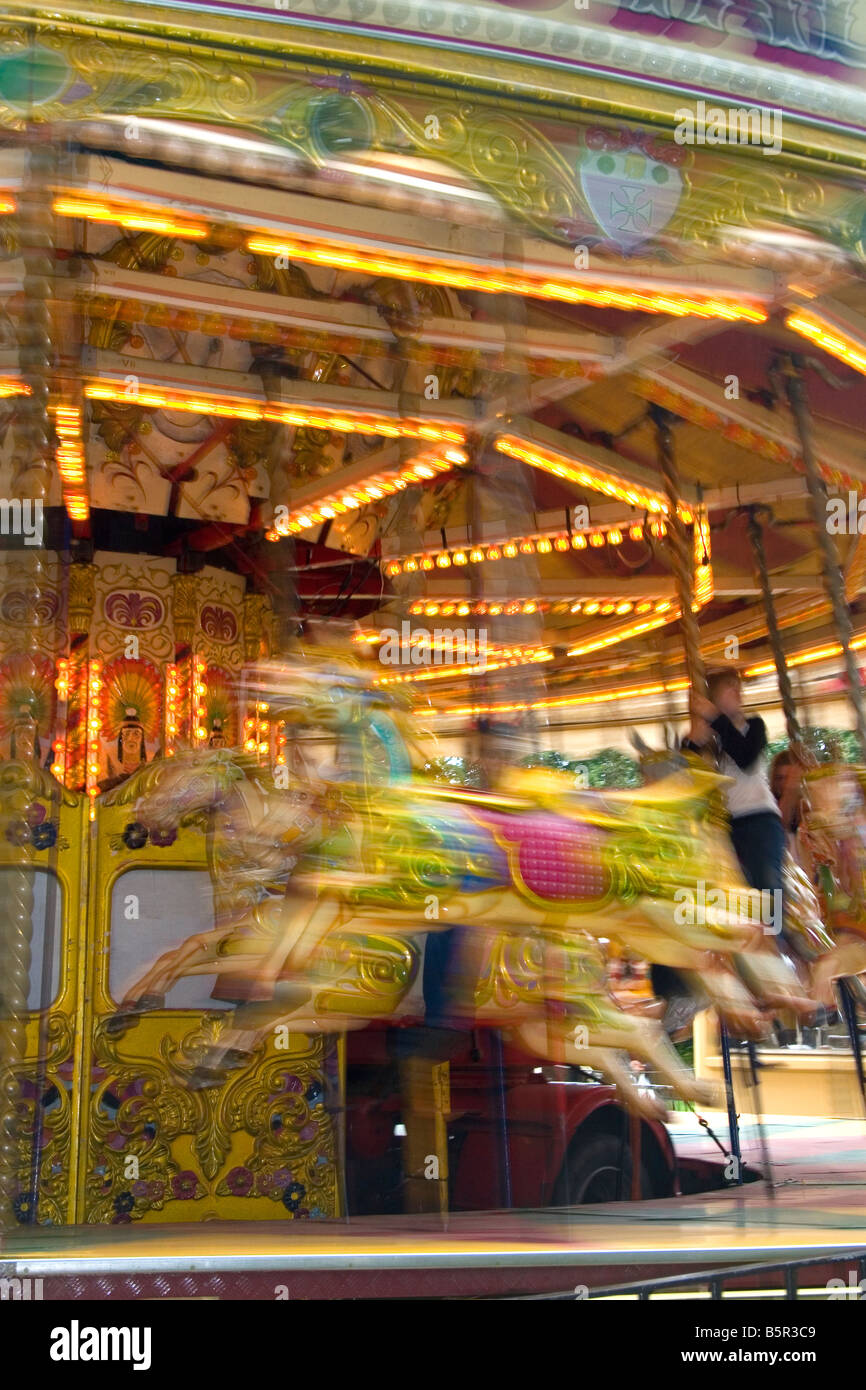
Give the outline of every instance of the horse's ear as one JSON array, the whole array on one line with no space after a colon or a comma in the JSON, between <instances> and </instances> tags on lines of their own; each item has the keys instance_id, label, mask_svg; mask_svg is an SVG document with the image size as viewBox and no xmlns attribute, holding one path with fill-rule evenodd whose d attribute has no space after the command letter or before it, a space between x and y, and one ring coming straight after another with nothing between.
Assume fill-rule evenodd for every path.
<instances>
[{"instance_id":1,"label":"horse's ear","mask_svg":"<svg viewBox=\"0 0 866 1390\"><path fill-rule=\"evenodd\" d=\"M646 755L652 751L642 738L640 734L637 730L632 729L629 733L629 739L632 745L639 754Z\"/></svg>"}]
</instances>

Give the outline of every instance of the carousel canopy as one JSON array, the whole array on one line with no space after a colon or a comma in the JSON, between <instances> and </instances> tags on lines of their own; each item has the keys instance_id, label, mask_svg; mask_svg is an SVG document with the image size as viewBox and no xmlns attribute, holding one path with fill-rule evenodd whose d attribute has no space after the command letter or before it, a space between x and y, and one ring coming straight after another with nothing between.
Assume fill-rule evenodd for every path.
<instances>
[{"instance_id":1,"label":"carousel canopy","mask_svg":"<svg viewBox=\"0 0 866 1390\"><path fill-rule=\"evenodd\" d=\"M187 12L201 46L194 59L181 52L178 16L159 6L105 7L101 38L76 39L74 6L47 38L32 17L27 42L0 63L0 95L9 120L0 166L5 301L0 428L4 496L44 498L48 544L75 560L106 549L232 571L294 618L346 620L361 652L376 656L390 634L462 627L484 635L484 659L382 670L383 684L402 684L454 719L534 706L557 718L627 691L674 694L686 686L680 592L672 562L672 531L688 541L703 658L765 672L771 659L749 524L759 523L785 645L805 664L835 640L798 431L785 394L792 362L805 385L819 475L846 509L835 539L857 638L866 636L858 605L866 552L856 509L866 476L862 415L866 338L862 219L853 173L862 166L863 144L847 122L861 94L837 80L837 120L822 112L809 78L751 141L680 142L674 71L653 91L643 66L604 87L581 43L538 93L505 84L503 74L529 70L506 5L476 7L478 22L502 24L503 72L443 31L424 61L398 24L382 40L425 65L425 86L371 67L361 30L337 64L333 23L317 58L293 8L291 52L279 19L236 19L232 55L224 16ZM33 494L34 458L23 452L14 425L38 377L46 389L51 483ZM35 293L48 305L48 349L38 370L20 353ZM744 101L763 70L727 45L717 60ZM555 43L568 7L538 5L536 43ZM651 27L609 39L643 59L664 47ZM563 105L579 70L589 85L583 109ZM676 473L676 497L659 448L666 432ZM836 48L822 55L835 81L847 61ZM164 37L158 64L146 45L148 25Z\"/></svg>"}]
</instances>

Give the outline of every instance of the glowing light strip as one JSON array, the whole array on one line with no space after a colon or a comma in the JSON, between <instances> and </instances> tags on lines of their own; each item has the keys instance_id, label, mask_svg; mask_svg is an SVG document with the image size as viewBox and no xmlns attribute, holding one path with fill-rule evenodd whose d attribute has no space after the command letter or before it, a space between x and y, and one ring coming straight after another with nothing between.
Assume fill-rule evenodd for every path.
<instances>
[{"instance_id":1,"label":"glowing light strip","mask_svg":"<svg viewBox=\"0 0 866 1390\"><path fill-rule=\"evenodd\" d=\"M0 197L0 215L15 213L17 207L16 200L4 192Z\"/></svg>"},{"instance_id":2,"label":"glowing light strip","mask_svg":"<svg viewBox=\"0 0 866 1390\"><path fill-rule=\"evenodd\" d=\"M64 504L71 521L86 522L90 515L86 478L86 461L82 433L82 415L77 406L58 405L52 409L55 417L55 431L59 440L55 456L61 480Z\"/></svg>"},{"instance_id":3,"label":"glowing light strip","mask_svg":"<svg viewBox=\"0 0 866 1390\"><path fill-rule=\"evenodd\" d=\"M612 646L661 627L680 618L682 609L667 602L655 603L655 613L664 615L621 628L612 633L589 640L570 649L566 654L573 657L583 656ZM704 514L703 521L696 520L694 531L694 542L698 579L695 589L695 600L692 605L693 611L698 611L712 600L714 592L712 573L709 563L709 527ZM702 533L705 527L707 550L703 550ZM708 562L702 563L705 554Z\"/></svg>"},{"instance_id":4,"label":"glowing light strip","mask_svg":"<svg viewBox=\"0 0 866 1390\"><path fill-rule=\"evenodd\" d=\"M747 616L736 621L730 620L726 624L728 630L725 634L702 640L701 648L704 655L710 655L723 651L731 635L737 636L741 644L766 635L766 619L762 614L756 617ZM832 610L828 600L820 600L810 603L803 607L793 607L791 599L779 601L777 612L777 620L780 627L788 627L798 625L806 619L823 616Z\"/></svg>"},{"instance_id":5,"label":"glowing light strip","mask_svg":"<svg viewBox=\"0 0 866 1390\"><path fill-rule=\"evenodd\" d=\"M713 598L714 584L711 562L711 544L710 527L705 510L701 509L696 517L693 532L693 547L695 584L694 595L696 608L704 606Z\"/></svg>"},{"instance_id":6,"label":"glowing light strip","mask_svg":"<svg viewBox=\"0 0 866 1390\"><path fill-rule=\"evenodd\" d=\"M152 232L156 234L191 239L204 239L208 234L207 228L183 222L179 222L158 209L138 209L80 198L61 197L54 200L53 209L60 216L79 217L89 221L114 224L131 230Z\"/></svg>"},{"instance_id":7,"label":"glowing light strip","mask_svg":"<svg viewBox=\"0 0 866 1390\"><path fill-rule=\"evenodd\" d=\"M676 608L660 616L648 619L643 622L620 628L611 633L587 641L569 649L566 654L570 657L582 656L617 644L656 629L680 618L680 608Z\"/></svg>"},{"instance_id":8,"label":"glowing light strip","mask_svg":"<svg viewBox=\"0 0 866 1390\"><path fill-rule=\"evenodd\" d=\"M175 746L178 733L178 698L180 694L180 681L178 669L174 662L166 665L165 678L165 756L173 756L176 750Z\"/></svg>"},{"instance_id":9,"label":"glowing light strip","mask_svg":"<svg viewBox=\"0 0 866 1390\"><path fill-rule=\"evenodd\" d=\"M358 484L325 495L313 505L298 510L276 520L272 529L266 533L266 538L274 541L285 535L298 533L309 527L392 494L414 484L421 484L444 472L448 472L467 463L469 458L463 449L452 446L444 450L429 450L394 473L378 473ZM326 477L321 480L323 485L328 481Z\"/></svg>"},{"instance_id":10,"label":"glowing light strip","mask_svg":"<svg viewBox=\"0 0 866 1390\"><path fill-rule=\"evenodd\" d=\"M158 409L166 409L252 421L263 420L291 426L308 426L350 433L374 434L394 438L420 438L435 443L443 442L461 445L465 439L465 433L459 426L417 417L395 417L372 411L348 411L344 408L266 405L242 398L229 399L199 394L193 397L140 385L133 395L126 388L102 382L91 382L85 386L84 393L88 398Z\"/></svg>"},{"instance_id":11,"label":"glowing light strip","mask_svg":"<svg viewBox=\"0 0 866 1390\"><path fill-rule=\"evenodd\" d=\"M523 702L510 704L473 705L446 710L426 712L426 716L439 718L493 714L520 713L527 709L546 710L590 705L676 692L689 689L689 682L686 678L664 683L658 683L625 689L616 689L579 696L548 698L527 703Z\"/></svg>"},{"instance_id":12,"label":"glowing light strip","mask_svg":"<svg viewBox=\"0 0 866 1390\"><path fill-rule=\"evenodd\" d=\"M31 389L29 385L24 382L13 379L0 380L0 398L6 398L31 394Z\"/></svg>"},{"instance_id":13,"label":"glowing light strip","mask_svg":"<svg viewBox=\"0 0 866 1390\"><path fill-rule=\"evenodd\" d=\"M496 439L494 447L499 451L550 474L656 514L665 514L669 511L667 499L660 493L630 482L619 476L579 462L554 450L530 443L514 435L503 435ZM683 508L683 520L692 520L692 512Z\"/></svg>"},{"instance_id":14,"label":"glowing light strip","mask_svg":"<svg viewBox=\"0 0 866 1390\"><path fill-rule=\"evenodd\" d=\"M279 720L276 725L276 735L275 740L276 756L275 761L277 765L287 766L286 749L287 739L285 735L285 720Z\"/></svg>"},{"instance_id":15,"label":"glowing light strip","mask_svg":"<svg viewBox=\"0 0 866 1390\"><path fill-rule=\"evenodd\" d=\"M376 686L388 686L396 684L415 683L482 675L531 663L540 663L554 660L554 653L547 649L530 656L517 657L506 660L496 660L483 663L473 663L460 666L440 666L436 669L378 678L372 683Z\"/></svg>"},{"instance_id":16,"label":"glowing light strip","mask_svg":"<svg viewBox=\"0 0 866 1390\"><path fill-rule=\"evenodd\" d=\"M540 299L673 315L764 322L768 315L759 305L712 295L685 294L676 290L643 292L603 282L593 285L541 275L517 275L504 268L479 267L466 262L448 262L351 248L336 244L326 245L301 239L256 235L248 239L246 246L251 253L359 271L365 274L417 281L485 292L518 294Z\"/></svg>"},{"instance_id":17,"label":"glowing light strip","mask_svg":"<svg viewBox=\"0 0 866 1390\"><path fill-rule=\"evenodd\" d=\"M830 326L819 319L803 312L797 311L788 315L785 321L786 326L819 346L838 359L862 373L866 374L866 347L855 339L834 326Z\"/></svg>"},{"instance_id":18,"label":"glowing light strip","mask_svg":"<svg viewBox=\"0 0 866 1390\"><path fill-rule=\"evenodd\" d=\"M66 729L68 714L67 706L69 700L70 678L70 662L67 657L57 659L55 686L57 693L57 723L59 728ZM66 739L61 736L54 740L54 760L51 766L51 772L60 781L66 784L66 764L67 758Z\"/></svg>"},{"instance_id":19,"label":"glowing light strip","mask_svg":"<svg viewBox=\"0 0 866 1390\"><path fill-rule=\"evenodd\" d=\"M246 249L252 253L353 270L368 274L494 293L512 293L542 299L631 311L759 323L767 320L767 311L755 301L728 297L722 292L681 291L675 288L652 290L625 287L621 281L585 283L540 272L518 275L508 269L474 265L470 262L383 252L295 237L282 238L257 233L246 240ZM120 204L79 196L59 196L52 203L56 214L192 240L204 240L211 229L178 219L167 210L158 206ZM14 205L0 204L0 211L14 211Z\"/></svg>"},{"instance_id":20,"label":"glowing light strip","mask_svg":"<svg viewBox=\"0 0 866 1390\"><path fill-rule=\"evenodd\" d=\"M191 724L193 732L193 748L197 747L197 742L201 745L208 732L204 722L207 712L204 702L207 696L206 673L206 661L200 657L194 657L191 696Z\"/></svg>"},{"instance_id":21,"label":"glowing light strip","mask_svg":"<svg viewBox=\"0 0 866 1390\"><path fill-rule=\"evenodd\" d=\"M254 708L254 715L245 719L244 724L245 736L244 745L245 751L257 754L257 759L260 763L263 757L270 753L270 719L262 717L269 714L270 707L268 703L262 702L256 702ZM283 736L281 746L287 742ZM282 720L280 726L285 725ZM281 762L285 762L284 755Z\"/></svg>"},{"instance_id":22,"label":"glowing light strip","mask_svg":"<svg viewBox=\"0 0 866 1390\"><path fill-rule=\"evenodd\" d=\"M625 528L614 525L594 528L590 531L535 533L477 546L453 547L449 549L435 549L386 562L385 570L388 577L397 577L403 574L474 564L529 555L576 550L622 544L626 535L633 540L642 540L647 529L655 539L662 539L667 533L667 522L657 519L646 524L634 523Z\"/></svg>"},{"instance_id":23,"label":"glowing light strip","mask_svg":"<svg viewBox=\"0 0 866 1390\"><path fill-rule=\"evenodd\" d=\"M843 648L840 643L832 643L825 646L805 650L790 656L786 656L786 666L793 667L809 664L842 655ZM755 677L775 672L775 661L767 661L747 668L743 674L747 677ZM859 650L866 647L866 635L862 635L853 639L849 644L851 650Z\"/></svg>"},{"instance_id":24,"label":"glowing light strip","mask_svg":"<svg viewBox=\"0 0 866 1390\"><path fill-rule=\"evenodd\" d=\"M792 443L772 438L758 428L750 426L741 419L711 407L686 391L649 377L639 377L631 384L635 393L668 409L685 419L730 441L749 451L774 462L789 464L798 473L804 473L804 465ZM820 461L818 465L823 477L835 486L859 490L863 489L863 479Z\"/></svg>"},{"instance_id":25,"label":"glowing light strip","mask_svg":"<svg viewBox=\"0 0 866 1390\"><path fill-rule=\"evenodd\" d=\"M98 784L99 770L100 741L102 726L102 662L98 659L92 659L87 664L87 737L85 759L86 774L85 779L86 794L90 801L89 819L95 820L95 799L99 792Z\"/></svg>"},{"instance_id":26,"label":"glowing light strip","mask_svg":"<svg viewBox=\"0 0 866 1390\"><path fill-rule=\"evenodd\" d=\"M408 611L412 616L445 617L474 615L479 616L494 616L553 612L561 614L569 612L573 615L581 614L586 617L650 613L666 613L672 608L672 602L667 599L624 600L620 598L547 600L532 598L518 598L472 601L462 598L443 598L439 599L417 599L410 605Z\"/></svg>"}]
</instances>

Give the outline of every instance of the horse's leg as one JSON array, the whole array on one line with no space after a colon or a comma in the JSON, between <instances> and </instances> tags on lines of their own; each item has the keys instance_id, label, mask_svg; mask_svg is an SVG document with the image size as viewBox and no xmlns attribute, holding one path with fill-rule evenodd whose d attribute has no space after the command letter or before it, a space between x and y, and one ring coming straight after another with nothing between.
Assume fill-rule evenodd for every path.
<instances>
[{"instance_id":1,"label":"horse's leg","mask_svg":"<svg viewBox=\"0 0 866 1390\"><path fill-rule=\"evenodd\" d=\"M188 972L191 965L215 959L217 950L227 934L228 928L222 927L191 936L179 946L163 954L147 972L127 991L125 998L128 1002L140 998L145 994L164 995L182 975Z\"/></svg>"},{"instance_id":2,"label":"horse's leg","mask_svg":"<svg viewBox=\"0 0 866 1390\"><path fill-rule=\"evenodd\" d=\"M275 982L283 970L300 971L305 967L323 940L343 921L346 910L337 898L326 895L304 901L294 893L284 898L273 946L261 963L259 975L262 983Z\"/></svg>"},{"instance_id":3,"label":"horse's leg","mask_svg":"<svg viewBox=\"0 0 866 1390\"><path fill-rule=\"evenodd\" d=\"M218 924L207 930L190 936L178 946L163 954L126 992L125 1000L135 1000L146 991L164 995L180 977L193 974L230 973L243 970L250 959L255 963L261 958L261 951L252 951L249 956L237 954L226 956L220 955L220 949L226 941L234 937L240 940L247 936L253 941L262 939L263 932L255 914L251 917L249 910L245 908L234 915L222 913Z\"/></svg>"},{"instance_id":4,"label":"horse's leg","mask_svg":"<svg viewBox=\"0 0 866 1390\"><path fill-rule=\"evenodd\" d=\"M589 1025L589 1042L591 1046L611 1047L624 1050L653 1067L681 1098L706 1105L712 1104L716 1097L716 1088L710 1084L700 1081L690 1074L659 1024L650 1020L607 1009L602 1019Z\"/></svg>"},{"instance_id":5,"label":"horse's leg","mask_svg":"<svg viewBox=\"0 0 866 1390\"><path fill-rule=\"evenodd\" d=\"M808 986L801 981L792 966L784 959L775 946L769 944L755 950L737 954L733 960L738 972L751 992L762 1002L768 1005L792 1010L801 1017L814 1016L817 1001L808 994Z\"/></svg>"},{"instance_id":6,"label":"horse's leg","mask_svg":"<svg viewBox=\"0 0 866 1390\"><path fill-rule=\"evenodd\" d=\"M698 996L703 991L711 1003L719 1012L734 1035L755 1039L765 1037L769 1030L768 1020L758 1007L746 987L733 970L716 964L710 969L705 969L695 976L693 987Z\"/></svg>"},{"instance_id":7,"label":"horse's leg","mask_svg":"<svg viewBox=\"0 0 866 1390\"><path fill-rule=\"evenodd\" d=\"M667 1112L663 1104L635 1085L633 1077L620 1052L609 1048L596 1046L578 1047L569 1039L559 1034L551 1036L546 1021L539 1020L522 1024L511 1032L515 1041L533 1055L547 1061L583 1066L600 1071L613 1082L622 1101L628 1109L644 1118L657 1121L666 1117Z\"/></svg>"},{"instance_id":8,"label":"horse's leg","mask_svg":"<svg viewBox=\"0 0 866 1390\"><path fill-rule=\"evenodd\" d=\"M708 952L727 954L749 950L761 937L753 925L728 923L720 924L690 923L677 920L682 907L671 900L643 897L628 908L611 913L607 935L619 937L621 929L627 931L632 938L641 938L650 951L645 957L658 964L670 965L674 968L695 968L672 958L680 951L685 958L694 959L696 954L704 955ZM667 954L664 959L659 955L663 950Z\"/></svg>"},{"instance_id":9,"label":"horse's leg","mask_svg":"<svg viewBox=\"0 0 866 1390\"><path fill-rule=\"evenodd\" d=\"M645 960L674 969L700 973L706 966L708 953L705 949L689 946L668 936L646 920L623 915L614 915L603 933Z\"/></svg>"},{"instance_id":10,"label":"horse's leg","mask_svg":"<svg viewBox=\"0 0 866 1390\"><path fill-rule=\"evenodd\" d=\"M866 970L866 940L851 935L837 941L833 950L820 957L813 963L811 971L812 985L817 1001L829 1009L833 1009L836 1005L833 987L835 981L841 978L858 976Z\"/></svg>"}]
</instances>

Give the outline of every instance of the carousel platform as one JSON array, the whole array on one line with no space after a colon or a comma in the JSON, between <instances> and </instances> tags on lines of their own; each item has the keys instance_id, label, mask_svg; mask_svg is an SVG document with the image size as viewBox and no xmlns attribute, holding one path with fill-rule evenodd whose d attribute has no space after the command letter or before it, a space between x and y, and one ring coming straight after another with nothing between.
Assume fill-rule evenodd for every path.
<instances>
[{"instance_id":1,"label":"carousel platform","mask_svg":"<svg viewBox=\"0 0 866 1390\"><path fill-rule=\"evenodd\" d=\"M0 1254L0 1280L30 1280L30 1296L48 1300L215 1299L219 1300L473 1298L565 1292L581 1285L598 1287L709 1269L833 1256L866 1247L866 1182L789 1184L770 1190L763 1182L693 1198L544 1211L503 1212L381 1219L366 1218L336 1223L215 1223L181 1226L154 1225L122 1230L98 1227L29 1230L7 1236Z\"/></svg>"}]
</instances>

